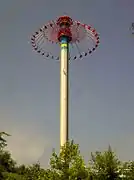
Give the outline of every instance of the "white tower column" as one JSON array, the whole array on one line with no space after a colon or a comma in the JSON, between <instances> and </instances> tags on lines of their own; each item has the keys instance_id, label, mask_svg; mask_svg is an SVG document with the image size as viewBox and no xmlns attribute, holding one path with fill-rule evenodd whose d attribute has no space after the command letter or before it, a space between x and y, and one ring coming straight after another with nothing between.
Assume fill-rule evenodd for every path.
<instances>
[{"instance_id":1,"label":"white tower column","mask_svg":"<svg viewBox=\"0 0 134 180\"><path fill-rule=\"evenodd\" d=\"M68 125L69 127L68 118L68 87L68 71L69 67L68 56L68 45L67 38L65 37L61 37L61 56L60 77L60 146L62 146L67 142L69 137L68 136Z\"/></svg>"}]
</instances>

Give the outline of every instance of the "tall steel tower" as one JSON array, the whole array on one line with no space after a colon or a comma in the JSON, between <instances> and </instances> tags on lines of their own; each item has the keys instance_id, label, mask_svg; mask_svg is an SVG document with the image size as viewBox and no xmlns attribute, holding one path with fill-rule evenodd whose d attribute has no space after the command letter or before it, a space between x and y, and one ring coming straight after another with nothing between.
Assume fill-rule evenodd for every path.
<instances>
[{"instance_id":1,"label":"tall steel tower","mask_svg":"<svg viewBox=\"0 0 134 180\"><path fill-rule=\"evenodd\" d=\"M69 79L69 61L72 60L81 59L86 56L92 53L98 46L99 42L99 38L98 34L95 29L88 25L80 23L79 21L75 21L71 18L68 16L60 16L62 17L58 17L55 21L51 21L42 27L36 32L32 35L31 40L32 45L34 49L35 50L40 54L46 58L58 60L60 60L60 145L63 146L69 139L69 118L69 107L68 109L69 103L68 101L69 97L69 87L68 83ZM58 44L60 45L61 53L60 57L56 55L52 54L51 49L49 52L48 49L49 45L47 44L51 44L53 46ZM78 54L75 55L75 54L77 50ZM81 47L82 43L84 45Z\"/></svg>"}]
</instances>

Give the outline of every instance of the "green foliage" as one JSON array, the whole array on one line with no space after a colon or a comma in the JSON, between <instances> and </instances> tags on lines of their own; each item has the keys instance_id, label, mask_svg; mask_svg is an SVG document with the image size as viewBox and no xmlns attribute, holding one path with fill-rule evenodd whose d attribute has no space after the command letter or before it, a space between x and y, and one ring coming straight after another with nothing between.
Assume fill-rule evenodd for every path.
<instances>
[{"instance_id":1,"label":"green foliage","mask_svg":"<svg viewBox=\"0 0 134 180\"><path fill-rule=\"evenodd\" d=\"M35 163L37 164L33 164L33 165L26 168L25 170L25 174L24 175L26 179L27 180L42 180L40 179L44 178L45 172L45 170L41 168L39 163Z\"/></svg>"},{"instance_id":2,"label":"green foliage","mask_svg":"<svg viewBox=\"0 0 134 180\"><path fill-rule=\"evenodd\" d=\"M6 151L4 151L2 152L1 150L0 155L0 169L4 171L12 172L15 171L15 165L16 163L15 162L11 157L10 153Z\"/></svg>"},{"instance_id":3,"label":"green foliage","mask_svg":"<svg viewBox=\"0 0 134 180\"><path fill-rule=\"evenodd\" d=\"M91 158L91 162L90 162L93 175L96 180L98 179L109 180L115 180L120 179L120 171L119 166L120 168L121 163L116 156L114 152L112 152L111 148L109 145L108 151L103 152L105 153L97 152L93 154L91 154L92 160Z\"/></svg>"},{"instance_id":4,"label":"green foliage","mask_svg":"<svg viewBox=\"0 0 134 180\"><path fill-rule=\"evenodd\" d=\"M44 180L61 180L61 177L57 171L53 169L49 169L45 170L44 176ZM42 178L42 180L43 180L43 179Z\"/></svg>"},{"instance_id":5,"label":"green foliage","mask_svg":"<svg viewBox=\"0 0 134 180\"><path fill-rule=\"evenodd\" d=\"M83 157L80 154L79 145L74 143L73 141L69 142L66 143L61 149L59 154L57 154L53 149L52 156L50 159L50 167L49 169L45 169L41 168L40 164L38 163L28 166L23 165L19 166L17 166L16 162L13 160L10 153L4 150L4 149L7 145L7 143L3 136L10 136L6 133L2 132L0 134L0 180L79 180L116 180L134 180L134 161L122 163L122 162L118 160L115 153L112 150L110 146L109 145L108 151L91 153L91 159L89 162L88 166L85 165Z\"/></svg>"},{"instance_id":6,"label":"green foliage","mask_svg":"<svg viewBox=\"0 0 134 180\"><path fill-rule=\"evenodd\" d=\"M77 179L79 177L86 179L88 175L87 170L85 166L83 158L80 155L79 146L75 144L74 143L72 140L71 142L67 142L61 149L59 156L55 153L55 151L53 152L52 157L50 161L50 163L52 171L54 171L58 174L60 179L68 179L68 178L76 180L74 179Z\"/></svg>"},{"instance_id":7,"label":"green foliage","mask_svg":"<svg viewBox=\"0 0 134 180\"><path fill-rule=\"evenodd\" d=\"M3 136L11 136L5 132L0 132L0 151L4 149L7 145L7 142Z\"/></svg>"},{"instance_id":8,"label":"green foliage","mask_svg":"<svg viewBox=\"0 0 134 180\"><path fill-rule=\"evenodd\" d=\"M9 172L14 172L15 168L15 164L16 164L11 157L11 154L3 149L7 146L7 141L5 140L3 136L10 136L10 135L4 132L0 132L0 179L4 179L4 173Z\"/></svg>"},{"instance_id":9,"label":"green foliage","mask_svg":"<svg viewBox=\"0 0 134 180\"><path fill-rule=\"evenodd\" d=\"M26 178L21 175L20 175L16 173L11 173L5 172L7 173L3 173L3 180L26 180Z\"/></svg>"},{"instance_id":10,"label":"green foliage","mask_svg":"<svg viewBox=\"0 0 134 180\"><path fill-rule=\"evenodd\" d=\"M134 161L129 161L131 162L125 162L123 165L122 172L123 176L122 179L125 180L134 180Z\"/></svg>"}]
</instances>

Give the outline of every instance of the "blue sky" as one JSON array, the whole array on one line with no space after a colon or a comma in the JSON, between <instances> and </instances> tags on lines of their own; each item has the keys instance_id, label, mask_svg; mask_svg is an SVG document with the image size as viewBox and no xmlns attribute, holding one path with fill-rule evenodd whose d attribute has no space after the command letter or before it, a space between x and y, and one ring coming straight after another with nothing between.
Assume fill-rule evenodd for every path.
<instances>
[{"instance_id":1,"label":"blue sky","mask_svg":"<svg viewBox=\"0 0 134 180\"><path fill-rule=\"evenodd\" d=\"M60 15L64 14L64 12L68 13L72 18L94 26L100 34L101 41L100 46L91 56L80 61L71 62L70 67L70 139L74 139L76 143L80 144L81 153L88 161L91 151L101 150L105 150L110 144L118 155L122 160L134 160L134 146L133 142L134 132L134 44L134 38L129 30L129 28L134 20L134 0L84 0L86 1L75 0L71 1L35 0L20 1L16 0L6 0L1 3L0 10L0 91L0 131L6 131L12 135L8 140L9 145L8 148L18 163L24 163L28 164L40 160L41 164L47 166L53 147L59 152L59 86L60 82L59 75L60 63L55 61L46 61L41 57L34 53L29 42L31 34L44 24Z\"/></svg>"}]
</instances>

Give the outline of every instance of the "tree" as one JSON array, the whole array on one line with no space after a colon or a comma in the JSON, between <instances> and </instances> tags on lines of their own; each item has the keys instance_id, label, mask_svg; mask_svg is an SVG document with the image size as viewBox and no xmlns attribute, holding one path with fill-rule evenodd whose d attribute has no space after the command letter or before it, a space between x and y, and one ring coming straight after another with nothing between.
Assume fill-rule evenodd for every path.
<instances>
[{"instance_id":1,"label":"tree","mask_svg":"<svg viewBox=\"0 0 134 180\"><path fill-rule=\"evenodd\" d=\"M3 149L7 146L7 141L5 140L3 136L6 135L6 136L10 136L10 135L4 132L0 132L0 179L4 179L4 175L3 174L7 172L14 172L15 168L15 164L16 164L14 160L11 158L11 154Z\"/></svg>"},{"instance_id":2,"label":"tree","mask_svg":"<svg viewBox=\"0 0 134 180\"><path fill-rule=\"evenodd\" d=\"M99 152L94 153L94 155L92 152L91 157L90 166L92 170L92 175L94 178L92 179L98 180L102 179L103 180L116 180L120 179L120 170L119 168L121 163L116 156L114 152L112 152L110 145L108 149L108 150L103 153Z\"/></svg>"},{"instance_id":3,"label":"tree","mask_svg":"<svg viewBox=\"0 0 134 180\"><path fill-rule=\"evenodd\" d=\"M71 141L72 142L68 142L62 147L58 157L55 151L53 151L52 158L50 160L50 164L51 168L50 168L53 175L55 172L55 177L57 177L60 179L58 180L70 179L77 180L79 177L84 180L85 179L88 177L88 173L83 159L80 155L79 146L73 143L75 142Z\"/></svg>"},{"instance_id":4,"label":"tree","mask_svg":"<svg viewBox=\"0 0 134 180\"><path fill-rule=\"evenodd\" d=\"M45 176L45 170L41 168L39 163L35 163L37 164L34 164L30 166L29 166L26 168L25 169L23 172L23 176L27 179L25 180L42 180L40 179L44 180ZM22 175L22 172L21 173Z\"/></svg>"},{"instance_id":5,"label":"tree","mask_svg":"<svg viewBox=\"0 0 134 180\"><path fill-rule=\"evenodd\" d=\"M7 145L7 142L3 136L11 136L5 132L0 132L0 151L4 149Z\"/></svg>"},{"instance_id":6,"label":"tree","mask_svg":"<svg viewBox=\"0 0 134 180\"><path fill-rule=\"evenodd\" d=\"M122 174L122 179L125 180L134 180L134 161L129 161L131 162L127 162L123 163Z\"/></svg>"},{"instance_id":7,"label":"tree","mask_svg":"<svg viewBox=\"0 0 134 180\"><path fill-rule=\"evenodd\" d=\"M89 161L89 165L86 167L84 160L80 154L79 146L72 141L71 142L67 142L61 149L59 154L57 154L53 149L52 156L50 159L50 167L49 169L45 169L41 168L40 164L38 163L28 166L23 165L17 166L16 162L13 160L10 153L4 149L7 145L7 142L3 136L9 136L8 134L4 132L0 132L0 180L120 180L118 179L126 180L134 180L134 161L133 161L122 163L118 159L114 152L112 150L110 146L109 145L108 151L91 153L91 160Z\"/></svg>"},{"instance_id":8,"label":"tree","mask_svg":"<svg viewBox=\"0 0 134 180\"><path fill-rule=\"evenodd\" d=\"M27 180L24 176L20 175L19 175L16 173L9 173L5 172L4 174L3 172L3 176L2 180Z\"/></svg>"}]
</instances>

